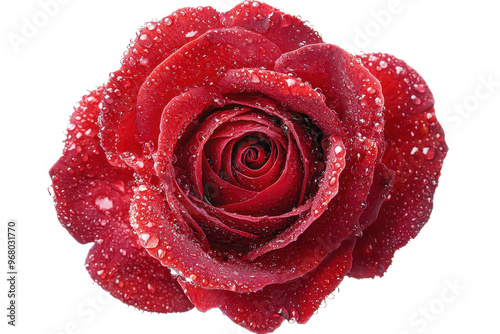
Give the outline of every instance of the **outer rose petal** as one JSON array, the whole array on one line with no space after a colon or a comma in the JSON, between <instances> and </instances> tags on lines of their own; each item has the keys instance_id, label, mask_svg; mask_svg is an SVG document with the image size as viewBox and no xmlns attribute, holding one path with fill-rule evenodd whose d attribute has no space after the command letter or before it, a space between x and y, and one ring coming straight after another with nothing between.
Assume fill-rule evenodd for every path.
<instances>
[{"instance_id":1,"label":"outer rose petal","mask_svg":"<svg viewBox=\"0 0 500 334\"><path fill-rule=\"evenodd\" d=\"M148 254L140 244L137 236L126 223L119 227L115 227L114 231L105 240L99 239L90 250L86 262L86 266L92 278L96 282L105 290L110 292L112 296L127 304L142 310L161 313L184 312L193 308L177 281L172 278L170 270L162 265Z\"/></svg>"},{"instance_id":2,"label":"outer rose petal","mask_svg":"<svg viewBox=\"0 0 500 334\"><path fill-rule=\"evenodd\" d=\"M78 242L85 243L97 241L88 254L87 265L92 278L115 297L128 304L144 310L167 313L186 311L193 308L174 279L173 280L168 269L163 267L154 259L148 256L138 243L138 239L129 226L129 210L133 180L131 171L115 168L109 164L99 144L97 118L103 89L99 88L83 98L72 115L63 155L50 171L53 182L55 204L59 219L63 225Z\"/></svg>"},{"instance_id":3,"label":"outer rose petal","mask_svg":"<svg viewBox=\"0 0 500 334\"><path fill-rule=\"evenodd\" d=\"M219 290L207 290L202 287L179 280L186 293L197 309L204 312L212 308L219 308L234 322L256 333L268 333L274 331L285 320L295 319L299 323L306 323L327 296L333 292L350 269L352 258L351 254L355 241L351 239L344 242L339 249L331 253L316 269L301 277L282 284L274 284L265 287L261 290L250 294Z\"/></svg>"},{"instance_id":4,"label":"outer rose petal","mask_svg":"<svg viewBox=\"0 0 500 334\"><path fill-rule=\"evenodd\" d=\"M221 14L221 19L222 25L230 27L237 26L257 32L278 45L283 52L287 52L298 48L308 44L322 43L323 42L318 33L306 25L301 19L285 13L264 3L255 1L246 1L227 12Z\"/></svg>"},{"instance_id":5,"label":"outer rose petal","mask_svg":"<svg viewBox=\"0 0 500 334\"><path fill-rule=\"evenodd\" d=\"M169 57L159 65L155 69L147 78L139 90L137 97L137 127L139 140L143 143L157 139L161 129L157 126L161 123L162 111L171 99L190 88L204 85L209 86L218 81L227 70L235 68L250 67L257 67L272 68L276 59L282 54L279 48L273 43L256 33L239 28L225 28L209 31L184 46Z\"/></svg>"},{"instance_id":6,"label":"outer rose petal","mask_svg":"<svg viewBox=\"0 0 500 334\"><path fill-rule=\"evenodd\" d=\"M316 268L331 251L338 249L341 243L324 242L321 234L302 236L286 248L267 253L252 262L245 261L230 254L224 257L220 257L217 252L206 249L204 244L197 238L182 213L173 211L164 200L158 189L154 189L144 183L137 188L132 200L131 211L131 224L140 237L147 240L145 246L150 255L158 259L163 265L178 271L181 276L192 280L208 289L216 289L229 290L241 293L259 291L265 286L272 284L283 283L300 277Z\"/></svg>"},{"instance_id":7,"label":"outer rose petal","mask_svg":"<svg viewBox=\"0 0 500 334\"><path fill-rule=\"evenodd\" d=\"M83 97L71 117L63 155L54 165L49 172L52 178L55 204L60 222L79 243L87 243L103 237L112 232L115 224L128 220L129 201L132 195L131 187L133 183L132 171L113 168L109 164L99 144L98 132L99 128L96 122L99 112L99 106L102 96L103 88L101 87Z\"/></svg>"},{"instance_id":8,"label":"outer rose petal","mask_svg":"<svg viewBox=\"0 0 500 334\"><path fill-rule=\"evenodd\" d=\"M371 200L369 194L372 187L375 168L382 158L384 147L383 126L384 122L382 109L383 103L382 89L377 79L350 54L334 45L328 44L314 44L284 54L276 61L275 70L285 73L293 73L303 80L322 91L328 105L340 119L346 133L343 137L346 150L346 166L340 177L338 195L331 201L327 210L300 236L307 238L320 235L321 243L336 243L348 237L350 233L360 233L363 225L368 224L362 221L372 215L361 216L367 206L367 201L378 202L377 197ZM376 211L374 206L369 209Z\"/></svg>"},{"instance_id":9,"label":"outer rose petal","mask_svg":"<svg viewBox=\"0 0 500 334\"><path fill-rule=\"evenodd\" d=\"M387 146L383 159L385 165L396 172L395 181L390 193L390 197L383 205L375 223L365 230L363 236L358 240L354 253L354 263L350 276L360 278L382 276L390 265L395 251L408 243L410 239L415 237L428 220L432 207L432 200L447 149L442 128L436 119L433 107L434 100L427 85L417 72L401 60L386 54L367 54L360 57L361 61L381 82L386 104L386 124L385 135Z\"/></svg>"},{"instance_id":10,"label":"outer rose petal","mask_svg":"<svg viewBox=\"0 0 500 334\"><path fill-rule=\"evenodd\" d=\"M387 167L382 163L381 163L376 166L374 173L373 182L368 195L366 203L366 207L360 218L360 229L362 230L374 223L378 216L381 207L388 196L392 185L394 181L395 172Z\"/></svg>"},{"instance_id":11,"label":"outer rose petal","mask_svg":"<svg viewBox=\"0 0 500 334\"><path fill-rule=\"evenodd\" d=\"M285 73L294 73L304 81L310 82L312 86L321 90L326 98L326 103L339 117L347 131L345 143L348 150L364 137L372 141L375 146L379 148L379 156L376 160L380 160L384 144L382 131L384 122L382 110L383 98L380 84L368 70L358 63L357 59L342 49L332 44L317 44L304 47L284 54L276 61L275 70Z\"/></svg>"},{"instance_id":12,"label":"outer rose petal","mask_svg":"<svg viewBox=\"0 0 500 334\"><path fill-rule=\"evenodd\" d=\"M149 74L170 55L187 43L197 38L208 30L220 27L219 13L211 7L182 8L158 22L150 22L139 32L123 57L121 69L112 74L107 84L103 102L103 113L101 119L102 124L101 128L102 144L113 164L121 163L119 155L125 151L143 153L135 137L137 133L135 120L136 116L136 100L139 89Z\"/></svg>"}]
</instances>

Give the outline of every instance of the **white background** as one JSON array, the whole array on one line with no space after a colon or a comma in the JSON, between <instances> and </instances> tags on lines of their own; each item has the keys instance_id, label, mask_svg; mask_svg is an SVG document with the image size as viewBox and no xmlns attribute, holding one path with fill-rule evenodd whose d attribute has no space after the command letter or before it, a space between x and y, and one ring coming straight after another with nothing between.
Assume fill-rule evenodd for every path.
<instances>
[{"instance_id":1,"label":"white background","mask_svg":"<svg viewBox=\"0 0 500 334\"><path fill-rule=\"evenodd\" d=\"M336 1L299 1L269 0L270 4L308 20L322 34L325 41L345 47L351 52L377 50L393 54L405 60L422 74L434 93L438 117L444 127L450 149L435 198L435 208L428 224L416 239L398 253L384 278L371 280L345 279L335 297L305 325L284 323L275 333L363 333L380 334L451 333L499 333L499 249L500 231L498 214L500 181L498 177L500 112L499 11L490 0L460 1L400 0L395 12L390 0ZM8 333L182 333L229 334L246 333L215 309L204 314L195 310L182 314L157 315L144 313L111 298L92 282L84 267L84 262L89 245L79 245L59 224L47 189L50 184L48 170L62 152L64 133L73 106L85 92L105 82L109 72L116 70L130 38L134 37L136 29L148 20L164 17L179 7L211 4L221 10L229 10L237 1L228 0L128 1L66 0L46 22L40 21L43 0L2 1L0 7L1 40L0 85L0 147L1 171L0 204L1 240L0 329L8 328ZM7 286L4 277L6 270L6 224L9 218L17 220L19 237L18 328L6 326ZM39 29L22 44L16 47L7 39L14 34L21 36L26 21L40 25Z\"/></svg>"}]
</instances>

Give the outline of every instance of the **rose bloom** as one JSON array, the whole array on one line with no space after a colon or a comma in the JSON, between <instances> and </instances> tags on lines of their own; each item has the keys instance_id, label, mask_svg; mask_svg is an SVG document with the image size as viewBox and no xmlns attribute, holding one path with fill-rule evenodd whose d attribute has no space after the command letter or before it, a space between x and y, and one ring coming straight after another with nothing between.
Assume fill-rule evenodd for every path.
<instances>
[{"instance_id":1,"label":"rose bloom","mask_svg":"<svg viewBox=\"0 0 500 334\"><path fill-rule=\"evenodd\" d=\"M436 119L432 94L421 76L403 61L387 54L374 53L354 56L335 45L324 43L319 34L299 19L260 2L245 2L222 14L210 7L181 9L159 21L149 22L140 30L123 57L120 69L112 73L108 82L82 98L71 117L62 158L50 169L59 221L79 243L94 242L85 264L93 280L120 300L141 310L164 313L218 308L234 322L256 333L273 332L285 319L304 324L346 276L365 278L384 275L395 252L416 235L428 220L442 164L447 150L442 129Z\"/></svg>"}]
</instances>

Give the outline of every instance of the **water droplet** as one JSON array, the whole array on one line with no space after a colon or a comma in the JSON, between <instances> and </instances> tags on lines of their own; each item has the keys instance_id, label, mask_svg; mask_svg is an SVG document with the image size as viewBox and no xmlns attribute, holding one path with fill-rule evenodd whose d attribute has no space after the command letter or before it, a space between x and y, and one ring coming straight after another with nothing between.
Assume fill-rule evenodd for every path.
<instances>
[{"instance_id":1,"label":"water droplet","mask_svg":"<svg viewBox=\"0 0 500 334\"><path fill-rule=\"evenodd\" d=\"M294 85L295 83L296 85L296 80L291 78L284 80L286 81L288 86L290 87Z\"/></svg>"},{"instance_id":2,"label":"water droplet","mask_svg":"<svg viewBox=\"0 0 500 334\"><path fill-rule=\"evenodd\" d=\"M157 23L155 22L148 22L146 26L148 30L152 31L153 30L157 27Z\"/></svg>"},{"instance_id":3,"label":"water droplet","mask_svg":"<svg viewBox=\"0 0 500 334\"><path fill-rule=\"evenodd\" d=\"M198 33L198 31L192 31L188 32L185 36L186 38L190 38L196 36Z\"/></svg>"},{"instance_id":4,"label":"water droplet","mask_svg":"<svg viewBox=\"0 0 500 334\"><path fill-rule=\"evenodd\" d=\"M215 97L214 101L218 106L222 106L224 105L224 101L222 99L216 98Z\"/></svg>"},{"instance_id":5,"label":"water droplet","mask_svg":"<svg viewBox=\"0 0 500 334\"><path fill-rule=\"evenodd\" d=\"M386 61L382 60L379 64L382 69L388 68L387 67L388 65Z\"/></svg>"},{"instance_id":6,"label":"water droplet","mask_svg":"<svg viewBox=\"0 0 500 334\"><path fill-rule=\"evenodd\" d=\"M147 289L148 287L149 292L154 293L156 291L156 287L154 285L148 284Z\"/></svg>"},{"instance_id":7,"label":"water droplet","mask_svg":"<svg viewBox=\"0 0 500 334\"><path fill-rule=\"evenodd\" d=\"M77 126L73 123L69 123L68 127L66 128L70 131L71 131L75 129L76 127Z\"/></svg>"},{"instance_id":8,"label":"water droplet","mask_svg":"<svg viewBox=\"0 0 500 334\"><path fill-rule=\"evenodd\" d=\"M152 39L146 34L141 34L139 38L139 44L147 48L151 47L152 43Z\"/></svg>"},{"instance_id":9,"label":"water droplet","mask_svg":"<svg viewBox=\"0 0 500 334\"><path fill-rule=\"evenodd\" d=\"M411 99L415 105L420 105L422 102L420 98L414 95L413 96L412 94Z\"/></svg>"},{"instance_id":10,"label":"water droplet","mask_svg":"<svg viewBox=\"0 0 500 334\"><path fill-rule=\"evenodd\" d=\"M422 151L424 155L427 160L432 160L434 158L435 154L435 149L432 147L424 147L422 150Z\"/></svg>"},{"instance_id":11,"label":"water droplet","mask_svg":"<svg viewBox=\"0 0 500 334\"><path fill-rule=\"evenodd\" d=\"M255 75L257 74L252 73L251 76L251 82L254 83L260 83L261 80L260 80L259 76Z\"/></svg>"},{"instance_id":12,"label":"water droplet","mask_svg":"<svg viewBox=\"0 0 500 334\"><path fill-rule=\"evenodd\" d=\"M337 180L335 176L332 176L329 182L330 186L334 186L336 184L336 180Z\"/></svg>"},{"instance_id":13,"label":"water droplet","mask_svg":"<svg viewBox=\"0 0 500 334\"><path fill-rule=\"evenodd\" d=\"M165 17L164 20L164 24L167 26L171 25L173 22L171 18L169 17Z\"/></svg>"},{"instance_id":14,"label":"water droplet","mask_svg":"<svg viewBox=\"0 0 500 334\"><path fill-rule=\"evenodd\" d=\"M95 203L99 208L100 210L105 211L110 210L112 207L113 209L113 201L109 198L105 196L100 196L95 199Z\"/></svg>"},{"instance_id":15,"label":"water droplet","mask_svg":"<svg viewBox=\"0 0 500 334\"><path fill-rule=\"evenodd\" d=\"M376 97L374 101L377 106L382 106L383 104L383 102L381 98L377 97Z\"/></svg>"},{"instance_id":16,"label":"water droplet","mask_svg":"<svg viewBox=\"0 0 500 334\"><path fill-rule=\"evenodd\" d=\"M422 93L424 93L426 89L425 85L421 83L419 84L414 84L414 88L417 92Z\"/></svg>"},{"instance_id":17,"label":"water droplet","mask_svg":"<svg viewBox=\"0 0 500 334\"><path fill-rule=\"evenodd\" d=\"M97 271L97 273L101 279L105 279L107 276L106 272L104 270L101 270Z\"/></svg>"},{"instance_id":18,"label":"water droplet","mask_svg":"<svg viewBox=\"0 0 500 334\"><path fill-rule=\"evenodd\" d=\"M139 240L141 244L144 248L154 248L158 245L159 241L159 238L155 234L143 233L139 235Z\"/></svg>"}]
</instances>

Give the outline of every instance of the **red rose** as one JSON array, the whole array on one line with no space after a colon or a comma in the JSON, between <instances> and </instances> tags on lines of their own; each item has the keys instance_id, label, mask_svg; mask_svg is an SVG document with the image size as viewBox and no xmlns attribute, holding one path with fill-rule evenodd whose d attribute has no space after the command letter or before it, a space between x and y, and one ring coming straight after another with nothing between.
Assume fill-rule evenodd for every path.
<instances>
[{"instance_id":1,"label":"red rose","mask_svg":"<svg viewBox=\"0 0 500 334\"><path fill-rule=\"evenodd\" d=\"M59 220L79 243L95 242L85 263L92 278L113 296L140 309L155 312L183 312L195 307L202 311L217 307L239 325L258 333L272 332L286 319L304 323L346 275L359 278L382 276L391 262L394 252L416 236L428 219L439 174L447 150L443 132L434 114L432 94L418 73L401 60L384 53L353 56L335 45L324 43L316 32L298 19L260 2L246 2L223 14L211 8L184 8L157 22L150 22L141 30L122 59L122 67L111 75L108 83L85 96L72 114L63 156L50 170Z\"/></svg>"}]
</instances>

